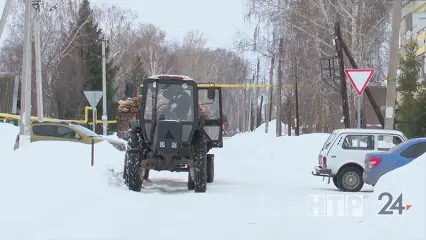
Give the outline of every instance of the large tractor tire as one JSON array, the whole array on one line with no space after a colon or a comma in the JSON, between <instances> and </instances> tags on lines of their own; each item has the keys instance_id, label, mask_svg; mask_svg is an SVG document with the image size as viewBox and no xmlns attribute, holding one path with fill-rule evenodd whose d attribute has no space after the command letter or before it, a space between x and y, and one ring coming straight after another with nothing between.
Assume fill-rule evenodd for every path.
<instances>
[{"instance_id":1,"label":"large tractor tire","mask_svg":"<svg viewBox=\"0 0 426 240\"><path fill-rule=\"evenodd\" d=\"M127 163L128 157L128 153L125 154L124 162L123 177L124 180L126 185L128 184L127 179L128 181L128 176L127 172L128 174Z\"/></svg>"},{"instance_id":2,"label":"large tractor tire","mask_svg":"<svg viewBox=\"0 0 426 240\"><path fill-rule=\"evenodd\" d=\"M194 145L195 154L194 159L194 191L197 192L206 192L207 188L207 141L206 137L202 134L199 133L195 142Z\"/></svg>"},{"instance_id":3,"label":"large tractor tire","mask_svg":"<svg viewBox=\"0 0 426 240\"><path fill-rule=\"evenodd\" d=\"M212 154L207 154L207 183L210 183L214 182L214 155Z\"/></svg>"},{"instance_id":4,"label":"large tractor tire","mask_svg":"<svg viewBox=\"0 0 426 240\"><path fill-rule=\"evenodd\" d=\"M132 153L128 153L127 170L127 183L130 191L140 192L142 187L142 183L143 179L141 179L141 164L140 153L138 152L134 152Z\"/></svg>"}]
</instances>

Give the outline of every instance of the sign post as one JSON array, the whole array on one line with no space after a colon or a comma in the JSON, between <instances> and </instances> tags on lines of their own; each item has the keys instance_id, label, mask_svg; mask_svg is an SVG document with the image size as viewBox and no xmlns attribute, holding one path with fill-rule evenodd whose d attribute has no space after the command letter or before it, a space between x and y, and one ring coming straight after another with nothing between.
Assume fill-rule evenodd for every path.
<instances>
[{"instance_id":1,"label":"sign post","mask_svg":"<svg viewBox=\"0 0 426 240\"><path fill-rule=\"evenodd\" d=\"M373 69L345 69L345 73L346 75L349 79L351 83L351 84L356 91L358 95L357 102L357 128L361 128L361 97L362 95L373 75L375 70Z\"/></svg>"},{"instance_id":2,"label":"sign post","mask_svg":"<svg viewBox=\"0 0 426 240\"><path fill-rule=\"evenodd\" d=\"M97 117L96 116L96 108L99 101L102 97L103 96L103 92L101 91L84 91L84 95L85 95L89 103L92 108L92 112L93 116L92 125L93 132L95 132L96 122Z\"/></svg>"}]
</instances>

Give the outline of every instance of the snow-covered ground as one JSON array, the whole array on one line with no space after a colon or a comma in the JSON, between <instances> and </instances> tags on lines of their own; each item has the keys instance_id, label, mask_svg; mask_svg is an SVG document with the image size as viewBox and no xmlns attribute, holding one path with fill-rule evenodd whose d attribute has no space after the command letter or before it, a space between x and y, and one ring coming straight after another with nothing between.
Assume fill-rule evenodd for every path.
<instances>
[{"instance_id":1,"label":"snow-covered ground","mask_svg":"<svg viewBox=\"0 0 426 240\"><path fill-rule=\"evenodd\" d=\"M317 160L317 155L328 134L310 134L297 137L275 137L275 122L270 122L270 134L266 135L262 127L251 133L240 134L226 140L222 149L215 149L215 182L208 185L207 194L197 194L186 189L187 173L151 172L154 189L143 189L141 193L129 192L120 179L124 154L107 143L95 144L95 167L90 166L90 146L76 143L56 142L40 142L31 144L14 152L13 147L18 128L0 122L0 239L189 239L215 240L220 239L373 239L423 239L425 210L424 206L425 170L424 157L404 167L386 175L379 181L374 193L367 186L361 193L340 193L332 184L328 185L310 173ZM316 194L337 195L364 195L364 217L308 217L308 196ZM376 216L385 201L377 201L377 195L383 191L391 192L396 197L402 188L403 204L412 204L412 208L401 216Z\"/></svg>"}]
</instances>

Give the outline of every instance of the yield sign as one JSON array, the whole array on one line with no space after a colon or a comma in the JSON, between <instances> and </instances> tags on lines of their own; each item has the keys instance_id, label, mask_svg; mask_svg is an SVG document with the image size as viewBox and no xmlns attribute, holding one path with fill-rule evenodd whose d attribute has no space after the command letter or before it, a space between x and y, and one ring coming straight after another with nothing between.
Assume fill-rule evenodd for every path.
<instances>
[{"instance_id":1,"label":"yield sign","mask_svg":"<svg viewBox=\"0 0 426 240\"><path fill-rule=\"evenodd\" d=\"M96 108L99 101L102 97L103 93L102 91L84 91L84 95L85 95L91 107L94 109Z\"/></svg>"},{"instance_id":2,"label":"yield sign","mask_svg":"<svg viewBox=\"0 0 426 240\"><path fill-rule=\"evenodd\" d=\"M361 96L366 88L374 73L374 69L345 69L345 73L346 75L349 79L352 85L356 91L359 96Z\"/></svg>"}]
</instances>

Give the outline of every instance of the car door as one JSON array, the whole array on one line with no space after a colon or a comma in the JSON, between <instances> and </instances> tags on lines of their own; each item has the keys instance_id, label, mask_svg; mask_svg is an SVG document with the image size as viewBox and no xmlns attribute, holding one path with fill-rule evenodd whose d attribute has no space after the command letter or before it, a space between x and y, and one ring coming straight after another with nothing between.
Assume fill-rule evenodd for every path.
<instances>
[{"instance_id":1,"label":"car door","mask_svg":"<svg viewBox=\"0 0 426 240\"><path fill-rule=\"evenodd\" d=\"M412 145L404 150L400 153L401 158L397 161L397 167L400 167L405 165L424 154L426 151L426 142L417 142Z\"/></svg>"},{"instance_id":2,"label":"car door","mask_svg":"<svg viewBox=\"0 0 426 240\"><path fill-rule=\"evenodd\" d=\"M345 136L345 134L339 134L338 136L336 132L333 137L333 133L326 142L323 147L318 157L319 165L325 167L325 165L329 169L335 169L339 167L340 165L340 161L337 156L342 156L342 152L341 145L342 140ZM326 163L327 164L323 164L325 159Z\"/></svg>"},{"instance_id":3,"label":"car door","mask_svg":"<svg viewBox=\"0 0 426 240\"><path fill-rule=\"evenodd\" d=\"M56 126L52 125L33 125L32 127L33 135L31 138L31 142L42 141L52 141L56 140L56 134L57 130Z\"/></svg>"},{"instance_id":4,"label":"car door","mask_svg":"<svg viewBox=\"0 0 426 240\"><path fill-rule=\"evenodd\" d=\"M400 136L393 134L378 134L376 140L377 146L377 150L380 151L387 151L393 147L403 142L405 140L400 137Z\"/></svg>"},{"instance_id":5,"label":"car door","mask_svg":"<svg viewBox=\"0 0 426 240\"><path fill-rule=\"evenodd\" d=\"M57 126L57 132L55 133L56 139L54 140L59 141L67 141L78 142L82 139L81 138L74 130L67 126Z\"/></svg>"},{"instance_id":6,"label":"car door","mask_svg":"<svg viewBox=\"0 0 426 240\"><path fill-rule=\"evenodd\" d=\"M366 153L375 151L375 138L374 134L352 133L346 135L343 140L341 144L342 152L342 156L335 156L341 159L342 164L350 162L359 164L360 166L364 166L365 157Z\"/></svg>"},{"instance_id":7,"label":"car door","mask_svg":"<svg viewBox=\"0 0 426 240\"><path fill-rule=\"evenodd\" d=\"M222 93L220 87L213 87L215 90L215 96L214 100L208 99L208 91L212 87L198 87L198 98L199 104L200 114L203 114L204 118L203 130L206 132L213 146L218 147L223 147L223 133L222 128L223 124L222 101Z\"/></svg>"}]
</instances>

